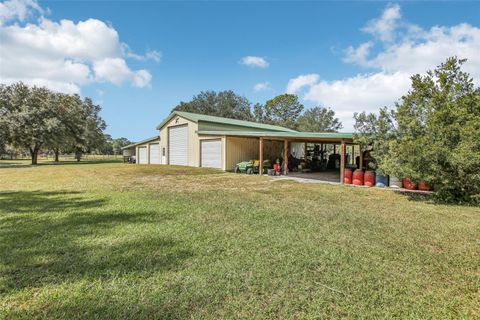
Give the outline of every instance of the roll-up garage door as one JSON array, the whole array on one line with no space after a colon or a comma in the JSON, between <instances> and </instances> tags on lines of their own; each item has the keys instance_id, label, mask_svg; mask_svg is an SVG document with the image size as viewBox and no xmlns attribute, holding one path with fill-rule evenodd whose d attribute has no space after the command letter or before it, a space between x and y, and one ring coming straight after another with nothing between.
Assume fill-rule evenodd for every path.
<instances>
[{"instance_id":1,"label":"roll-up garage door","mask_svg":"<svg viewBox=\"0 0 480 320\"><path fill-rule=\"evenodd\" d=\"M168 150L169 164L174 165L188 165L188 128L187 124L182 126L177 126L168 128Z\"/></svg>"},{"instance_id":2,"label":"roll-up garage door","mask_svg":"<svg viewBox=\"0 0 480 320\"><path fill-rule=\"evenodd\" d=\"M147 147L139 147L139 151L138 158L137 160L139 164L148 164L148 160Z\"/></svg>"},{"instance_id":3,"label":"roll-up garage door","mask_svg":"<svg viewBox=\"0 0 480 320\"><path fill-rule=\"evenodd\" d=\"M160 164L160 148L158 143L156 144L150 144L150 164Z\"/></svg>"},{"instance_id":4,"label":"roll-up garage door","mask_svg":"<svg viewBox=\"0 0 480 320\"><path fill-rule=\"evenodd\" d=\"M201 140L201 166L204 167L215 168L222 169L222 140Z\"/></svg>"}]
</instances>

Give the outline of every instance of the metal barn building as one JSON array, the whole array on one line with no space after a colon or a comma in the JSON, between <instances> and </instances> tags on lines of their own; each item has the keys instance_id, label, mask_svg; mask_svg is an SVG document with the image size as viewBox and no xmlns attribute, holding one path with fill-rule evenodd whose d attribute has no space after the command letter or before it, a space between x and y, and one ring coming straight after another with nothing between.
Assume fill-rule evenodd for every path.
<instances>
[{"instance_id":1,"label":"metal barn building","mask_svg":"<svg viewBox=\"0 0 480 320\"><path fill-rule=\"evenodd\" d=\"M137 159L136 164L164 164L215 168L227 171L233 170L238 162L253 159L259 159L262 165L264 159L273 159L282 158L288 162L288 158L292 153L298 158L307 158L310 146L321 147L322 151L328 147L339 155L338 172L338 182L346 165L353 165L356 158L363 162L361 150L353 145L353 137L351 133L301 132L278 126L192 113L175 111L158 125L159 136L150 138L124 148L134 148Z\"/></svg>"}]
</instances>

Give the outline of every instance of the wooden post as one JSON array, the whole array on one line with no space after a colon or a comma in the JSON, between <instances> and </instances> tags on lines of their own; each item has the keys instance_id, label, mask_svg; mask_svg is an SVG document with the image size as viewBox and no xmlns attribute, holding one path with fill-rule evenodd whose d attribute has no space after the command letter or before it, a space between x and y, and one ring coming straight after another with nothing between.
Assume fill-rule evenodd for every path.
<instances>
[{"instance_id":1,"label":"wooden post","mask_svg":"<svg viewBox=\"0 0 480 320\"><path fill-rule=\"evenodd\" d=\"M360 156L359 163L359 169L363 170L363 161L364 163L363 151L361 145L359 147Z\"/></svg>"},{"instance_id":2,"label":"wooden post","mask_svg":"<svg viewBox=\"0 0 480 320\"><path fill-rule=\"evenodd\" d=\"M333 147L333 153L336 154L336 144L334 144Z\"/></svg>"},{"instance_id":3,"label":"wooden post","mask_svg":"<svg viewBox=\"0 0 480 320\"><path fill-rule=\"evenodd\" d=\"M263 154L263 148L264 142L263 137L260 137L259 140L259 174L262 175L263 173Z\"/></svg>"},{"instance_id":4,"label":"wooden post","mask_svg":"<svg viewBox=\"0 0 480 320\"><path fill-rule=\"evenodd\" d=\"M341 151L340 168L340 183L344 184L344 178L343 180L345 168L345 143L342 139L341 146Z\"/></svg>"},{"instance_id":5,"label":"wooden post","mask_svg":"<svg viewBox=\"0 0 480 320\"><path fill-rule=\"evenodd\" d=\"M284 175L287 175L288 171L288 154L289 156L288 149L288 140L284 140Z\"/></svg>"},{"instance_id":6,"label":"wooden post","mask_svg":"<svg viewBox=\"0 0 480 320\"><path fill-rule=\"evenodd\" d=\"M304 160L307 161L307 142L305 142L304 145Z\"/></svg>"},{"instance_id":7,"label":"wooden post","mask_svg":"<svg viewBox=\"0 0 480 320\"><path fill-rule=\"evenodd\" d=\"M356 164L355 149L354 145L352 145L352 155L351 162L349 163L353 164Z\"/></svg>"}]
</instances>

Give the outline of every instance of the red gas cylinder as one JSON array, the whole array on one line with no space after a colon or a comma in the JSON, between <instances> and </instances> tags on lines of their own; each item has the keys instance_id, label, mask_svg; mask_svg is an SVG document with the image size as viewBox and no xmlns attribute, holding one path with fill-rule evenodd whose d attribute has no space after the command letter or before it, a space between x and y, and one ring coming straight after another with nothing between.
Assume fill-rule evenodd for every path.
<instances>
[{"instance_id":1,"label":"red gas cylinder","mask_svg":"<svg viewBox=\"0 0 480 320\"><path fill-rule=\"evenodd\" d=\"M427 183L423 181L420 181L418 185L418 189L424 191L430 191L432 190L432 186Z\"/></svg>"},{"instance_id":2,"label":"red gas cylinder","mask_svg":"<svg viewBox=\"0 0 480 320\"><path fill-rule=\"evenodd\" d=\"M403 187L408 190L416 190L417 188L417 184L412 183L410 179L408 178L404 178L402 179L403 185Z\"/></svg>"},{"instance_id":3,"label":"red gas cylinder","mask_svg":"<svg viewBox=\"0 0 480 320\"><path fill-rule=\"evenodd\" d=\"M353 170L349 168L345 168L344 175L344 184L351 184L352 182Z\"/></svg>"},{"instance_id":4,"label":"red gas cylinder","mask_svg":"<svg viewBox=\"0 0 480 320\"><path fill-rule=\"evenodd\" d=\"M364 185L370 187L376 186L375 185L375 172L373 171L366 171L364 175Z\"/></svg>"},{"instance_id":5,"label":"red gas cylinder","mask_svg":"<svg viewBox=\"0 0 480 320\"><path fill-rule=\"evenodd\" d=\"M364 174L363 170L358 169L353 172L353 184L356 185L363 185L364 183Z\"/></svg>"},{"instance_id":6,"label":"red gas cylinder","mask_svg":"<svg viewBox=\"0 0 480 320\"><path fill-rule=\"evenodd\" d=\"M275 171L276 172L280 172L280 165L276 163L273 165L274 172Z\"/></svg>"}]
</instances>

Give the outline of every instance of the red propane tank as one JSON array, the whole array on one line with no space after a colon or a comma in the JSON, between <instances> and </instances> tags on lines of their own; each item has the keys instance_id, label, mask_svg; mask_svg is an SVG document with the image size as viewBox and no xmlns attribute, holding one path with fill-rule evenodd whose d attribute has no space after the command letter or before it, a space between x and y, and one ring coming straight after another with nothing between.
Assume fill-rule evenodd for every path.
<instances>
[{"instance_id":1,"label":"red propane tank","mask_svg":"<svg viewBox=\"0 0 480 320\"><path fill-rule=\"evenodd\" d=\"M410 179L408 178L404 178L402 179L403 185L403 187L408 190L416 190L417 188L417 184L412 183Z\"/></svg>"},{"instance_id":2,"label":"red propane tank","mask_svg":"<svg viewBox=\"0 0 480 320\"><path fill-rule=\"evenodd\" d=\"M351 184L352 182L353 170L349 168L345 168L344 175L344 183L347 184Z\"/></svg>"},{"instance_id":3,"label":"red propane tank","mask_svg":"<svg viewBox=\"0 0 480 320\"><path fill-rule=\"evenodd\" d=\"M358 169L353 172L353 184L356 185L363 185L364 183L364 174L363 170Z\"/></svg>"},{"instance_id":4,"label":"red propane tank","mask_svg":"<svg viewBox=\"0 0 480 320\"><path fill-rule=\"evenodd\" d=\"M366 171L364 175L364 185L370 187L376 186L375 185L375 172L373 171Z\"/></svg>"},{"instance_id":5,"label":"red propane tank","mask_svg":"<svg viewBox=\"0 0 480 320\"><path fill-rule=\"evenodd\" d=\"M432 190L432 186L427 183L423 181L420 181L418 185L418 189L424 191L430 191Z\"/></svg>"}]
</instances>

